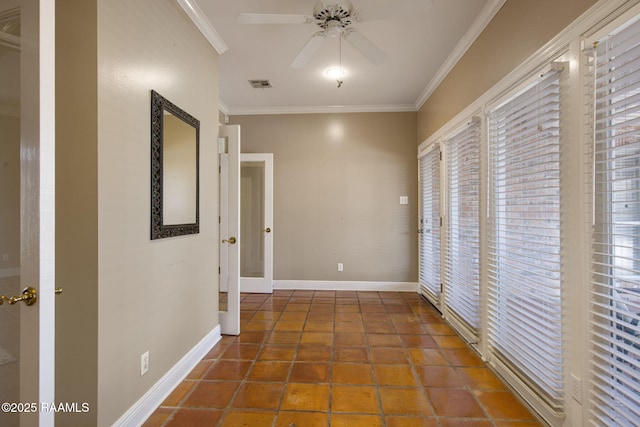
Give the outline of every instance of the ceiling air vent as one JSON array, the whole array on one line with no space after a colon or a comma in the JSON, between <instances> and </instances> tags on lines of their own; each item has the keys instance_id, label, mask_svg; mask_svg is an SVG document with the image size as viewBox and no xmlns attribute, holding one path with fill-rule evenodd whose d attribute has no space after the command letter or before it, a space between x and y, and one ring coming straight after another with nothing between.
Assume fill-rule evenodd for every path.
<instances>
[{"instance_id":1,"label":"ceiling air vent","mask_svg":"<svg viewBox=\"0 0 640 427\"><path fill-rule=\"evenodd\" d=\"M272 86L269 80L249 80L250 85L254 88L259 89L272 88Z\"/></svg>"}]
</instances>

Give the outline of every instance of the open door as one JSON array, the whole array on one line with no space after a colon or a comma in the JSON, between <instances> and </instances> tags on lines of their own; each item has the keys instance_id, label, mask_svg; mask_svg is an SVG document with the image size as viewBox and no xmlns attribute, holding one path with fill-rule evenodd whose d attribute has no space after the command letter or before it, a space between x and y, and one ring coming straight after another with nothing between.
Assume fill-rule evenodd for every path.
<instances>
[{"instance_id":1,"label":"open door","mask_svg":"<svg viewBox=\"0 0 640 427\"><path fill-rule=\"evenodd\" d=\"M220 197L220 213L219 217L220 233L220 278L219 310L221 333L227 335L238 335L240 331L240 290L239 286L240 274L240 137L240 127L236 125L227 125L219 128Z\"/></svg>"},{"instance_id":2,"label":"open door","mask_svg":"<svg viewBox=\"0 0 640 427\"><path fill-rule=\"evenodd\" d=\"M273 287L273 154L269 153L265 154L249 153L241 155L241 231L243 238L240 263L241 272L240 287L241 292L262 293L272 293Z\"/></svg>"},{"instance_id":3,"label":"open door","mask_svg":"<svg viewBox=\"0 0 640 427\"><path fill-rule=\"evenodd\" d=\"M0 362L0 399L3 404L0 414L0 426L53 426L55 413L42 406L49 402L54 402L54 271L55 133L54 51L55 8L53 0L0 0L0 57L2 62L3 80L0 91L0 132L3 136L0 148L0 246L2 250L0 261Z\"/></svg>"}]
</instances>

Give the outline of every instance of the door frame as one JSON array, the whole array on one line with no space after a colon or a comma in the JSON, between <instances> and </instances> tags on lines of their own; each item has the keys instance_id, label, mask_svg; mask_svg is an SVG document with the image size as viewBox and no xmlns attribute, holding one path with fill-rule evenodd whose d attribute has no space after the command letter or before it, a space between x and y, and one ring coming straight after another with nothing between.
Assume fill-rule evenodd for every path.
<instances>
[{"instance_id":1,"label":"door frame","mask_svg":"<svg viewBox=\"0 0 640 427\"><path fill-rule=\"evenodd\" d=\"M240 277L240 291L254 293L267 293L269 294L273 292L273 240L274 236L273 217L273 204L274 180L273 176L274 172L273 153L241 153L241 162L264 162L264 214L263 223L265 227L263 231L264 235L264 277Z\"/></svg>"}]
</instances>

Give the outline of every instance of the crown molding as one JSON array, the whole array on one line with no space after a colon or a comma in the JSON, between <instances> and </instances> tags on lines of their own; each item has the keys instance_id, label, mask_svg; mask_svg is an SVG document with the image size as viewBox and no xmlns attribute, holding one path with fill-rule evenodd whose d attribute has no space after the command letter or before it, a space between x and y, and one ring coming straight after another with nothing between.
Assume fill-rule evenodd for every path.
<instances>
[{"instance_id":1,"label":"crown molding","mask_svg":"<svg viewBox=\"0 0 640 427\"><path fill-rule=\"evenodd\" d=\"M414 106L416 111L421 109L424 104L446 77L483 31L506 2L508 0L491 0L483 9L480 14L446 60L442 65L417 99Z\"/></svg>"},{"instance_id":2,"label":"crown molding","mask_svg":"<svg viewBox=\"0 0 640 427\"><path fill-rule=\"evenodd\" d=\"M228 112L230 111L228 106L221 100L218 101L219 111L222 113L226 115L227 115L231 114Z\"/></svg>"},{"instance_id":3,"label":"crown molding","mask_svg":"<svg viewBox=\"0 0 640 427\"><path fill-rule=\"evenodd\" d=\"M195 0L177 0L177 2L187 14L216 51L221 54L228 50L228 46L222 39Z\"/></svg>"},{"instance_id":4,"label":"crown molding","mask_svg":"<svg viewBox=\"0 0 640 427\"><path fill-rule=\"evenodd\" d=\"M299 106L281 107L227 107L227 114L232 115L265 115L288 114L347 113L366 113L389 112L417 112L415 105L405 104L400 105L347 105L325 106L309 106L303 107ZM223 105L221 101L219 105Z\"/></svg>"}]
</instances>

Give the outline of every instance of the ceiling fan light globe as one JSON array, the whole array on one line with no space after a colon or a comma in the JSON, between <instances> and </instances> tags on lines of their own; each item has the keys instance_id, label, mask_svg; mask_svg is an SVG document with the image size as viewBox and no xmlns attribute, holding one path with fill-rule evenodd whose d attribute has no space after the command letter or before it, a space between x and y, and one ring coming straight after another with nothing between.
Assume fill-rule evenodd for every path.
<instances>
[{"instance_id":1,"label":"ceiling fan light globe","mask_svg":"<svg viewBox=\"0 0 640 427\"><path fill-rule=\"evenodd\" d=\"M342 29L341 25L339 21L329 21L328 24L326 31L327 31L327 36L336 38L342 34Z\"/></svg>"},{"instance_id":2,"label":"ceiling fan light globe","mask_svg":"<svg viewBox=\"0 0 640 427\"><path fill-rule=\"evenodd\" d=\"M336 67L332 67L325 71L326 76L333 79L337 79L345 76L345 72L342 68Z\"/></svg>"}]
</instances>

